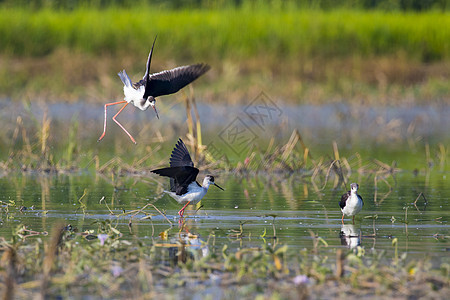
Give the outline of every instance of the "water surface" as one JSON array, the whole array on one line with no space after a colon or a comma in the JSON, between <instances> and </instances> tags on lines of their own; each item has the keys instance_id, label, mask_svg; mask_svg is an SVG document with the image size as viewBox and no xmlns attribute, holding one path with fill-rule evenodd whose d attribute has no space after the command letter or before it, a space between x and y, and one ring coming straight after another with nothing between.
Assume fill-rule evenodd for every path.
<instances>
[{"instance_id":1,"label":"water surface","mask_svg":"<svg viewBox=\"0 0 450 300\"><path fill-rule=\"evenodd\" d=\"M213 235L217 247L227 244L236 249L270 243L286 244L293 249L311 249L313 245L312 235L321 237L328 245L322 244L321 251L332 254L336 248L355 248L359 245L367 251L384 251L393 256L392 240L398 238L399 250L406 251L411 259L429 256L436 264L449 259L450 246L448 239L450 208L450 187L447 175L439 172L432 174L415 174L405 171L395 175L396 184L392 185L392 190L386 185L379 184L376 190L371 177L353 178L360 183L360 193L364 200L364 207L353 226L350 218L345 218L345 226L341 224L338 202L344 190L334 189L330 182L323 190L317 191L297 175L279 181L264 175L248 178L227 174L218 174L216 181L225 188L224 192L212 186L204 199L200 210L190 206L186 211L186 226L183 230L199 235L200 240L206 241ZM174 236L179 232L177 212L181 206L166 195L160 194L167 182L158 176L138 177L122 177L113 182L101 176L86 173L81 174L47 176L19 175L0 178L0 200L4 204L14 200L15 206L7 215L4 211L1 215L0 235L9 238L16 227L22 225L39 232L50 231L53 224L60 220L81 232L91 229L95 233L101 222L111 222L123 235L123 239L139 239L150 244L160 241L159 233L165 231ZM128 226L130 216L117 217L120 213L141 208L148 203L152 203L166 215L173 225L150 206L145 211L152 214L152 218L139 220L146 215L140 213L134 217L132 227ZM413 204L421 192L425 197L420 198ZM243 230L240 236L239 231L241 224ZM28 208L19 212L21 206Z\"/></svg>"}]
</instances>

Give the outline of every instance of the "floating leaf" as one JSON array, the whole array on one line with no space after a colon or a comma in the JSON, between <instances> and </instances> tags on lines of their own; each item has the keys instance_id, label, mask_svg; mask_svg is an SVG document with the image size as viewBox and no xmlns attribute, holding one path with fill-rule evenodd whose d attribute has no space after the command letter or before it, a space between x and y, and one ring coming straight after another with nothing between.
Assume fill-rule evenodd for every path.
<instances>
[{"instance_id":1,"label":"floating leaf","mask_svg":"<svg viewBox=\"0 0 450 300\"><path fill-rule=\"evenodd\" d=\"M166 240L168 239L168 235L167 231L162 231L159 235L162 240Z\"/></svg>"},{"instance_id":2,"label":"floating leaf","mask_svg":"<svg viewBox=\"0 0 450 300\"><path fill-rule=\"evenodd\" d=\"M282 264L280 258L276 255L273 256L275 266L278 271L280 271L282 268Z\"/></svg>"}]
</instances>

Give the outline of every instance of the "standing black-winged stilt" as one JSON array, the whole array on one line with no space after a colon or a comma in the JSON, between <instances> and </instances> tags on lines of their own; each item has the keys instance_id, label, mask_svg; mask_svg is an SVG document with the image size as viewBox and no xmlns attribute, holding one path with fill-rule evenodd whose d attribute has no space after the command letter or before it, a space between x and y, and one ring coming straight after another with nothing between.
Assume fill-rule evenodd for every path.
<instances>
[{"instance_id":1,"label":"standing black-winged stilt","mask_svg":"<svg viewBox=\"0 0 450 300\"><path fill-rule=\"evenodd\" d=\"M161 176L170 177L170 191L164 191L181 204L185 204L182 209L178 213L180 217L182 217L185 209L189 204L197 204L206 194L210 185L212 184L222 190L224 190L214 182L214 177L211 175L206 175L201 186L196 180L196 179L200 169L195 168L189 153L184 143L180 138L172 152L170 159L170 167L150 171Z\"/></svg>"},{"instance_id":2,"label":"standing black-winged stilt","mask_svg":"<svg viewBox=\"0 0 450 300\"><path fill-rule=\"evenodd\" d=\"M363 206L363 200L361 196L357 194L357 189L358 191L359 186L357 183L353 183L350 185L351 189L351 190L344 194L343 194L339 203L342 213L343 213L342 218L342 224L344 224L344 215L351 216L353 216L353 225L354 223L355 215L360 212Z\"/></svg>"},{"instance_id":3,"label":"standing black-winged stilt","mask_svg":"<svg viewBox=\"0 0 450 300\"><path fill-rule=\"evenodd\" d=\"M159 118L155 105L156 101L156 97L175 93L202 75L210 69L209 65L203 63L178 67L170 70L166 70L158 73L150 74L150 69L152 54L156 38L156 36L148 57L146 68L146 72L142 80L133 84L125 70L118 73L118 74L124 85L124 100L105 104L104 109L104 130L98 141L102 140L106 133L107 106L126 103L112 118L117 125L129 136L132 142L136 144L135 140L131 135L116 119L116 118L129 103L131 103L138 108L143 111L147 110L149 106L152 106L158 118Z\"/></svg>"}]
</instances>

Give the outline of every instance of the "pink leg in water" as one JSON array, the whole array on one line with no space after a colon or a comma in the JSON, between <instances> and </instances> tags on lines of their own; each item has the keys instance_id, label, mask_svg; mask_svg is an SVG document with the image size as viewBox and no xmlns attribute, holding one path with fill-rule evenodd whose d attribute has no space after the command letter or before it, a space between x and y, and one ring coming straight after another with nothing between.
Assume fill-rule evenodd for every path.
<instances>
[{"instance_id":1,"label":"pink leg in water","mask_svg":"<svg viewBox=\"0 0 450 300\"><path fill-rule=\"evenodd\" d=\"M190 204L190 201L186 203L183 207L178 213L180 217L183 217L184 211L186 207Z\"/></svg>"}]
</instances>

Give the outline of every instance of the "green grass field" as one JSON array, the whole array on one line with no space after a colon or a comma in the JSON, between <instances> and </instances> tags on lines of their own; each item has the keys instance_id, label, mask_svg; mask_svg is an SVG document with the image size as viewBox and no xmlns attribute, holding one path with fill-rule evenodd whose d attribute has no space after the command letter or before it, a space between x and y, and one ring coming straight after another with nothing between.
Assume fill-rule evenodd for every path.
<instances>
[{"instance_id":1,"label":"green grass field","mask_svg":"<svg viewBox=\"0 0 450 300\"><path fill-rule=\"evenodd\" d=\"M248 58L255 55L262 56L268 55L275 57L279 60L296 59L300 57L331 57L395 55L401 53L411 59L425 61L448 59L450 55L450 31L443 28L450 28L450 14L439 12L413 13L339 10L335 11L299 10L275 12L263 9L259 10L236 9L220 10L162 10L147 7L139 9L120 10L112 8L101 10L90 10L78 9L71 11L8 9L0 9L0 52L22 56L39 56L46 55L62 47L97 55L108 53L115 55L130 51L139 55L145 55L154 36L159 35L158 48L159 56L168 59L184 60L194 58L213 60L229 58Z\"/></svg>"},{"instance_id":2,"label":"green grass field","mask_svg":"<svg viewBox=\"0 0 450 300\"><path fill-rule=\"evenodd\" d=\"M212 65L205 98L212 101L230 90L235 91L230 101L251 97L247 91L269 86L274 93L289 101L323 102L329 99L348 99L372 94L374 99L387 98L394 99L410 97L427 100L445 98L449 91L450 31L450 14L442 11L412 12L396 12L352 10L321 10L250 8L171 10L144 6L125 9L120 8L59 10L45 9L38 10L0 7L0 84L1 96L16 98L31 95L43 98L86 99L88 94L97 98L116 97L121 93L120 87L115 88L115 74L124 67L133 75L142 73L142 63L148 52L154 37L158 35L153 64L155 70L201 61ZM195 86L202 89L201 83Z\"/></svg>"}]
</instances>

